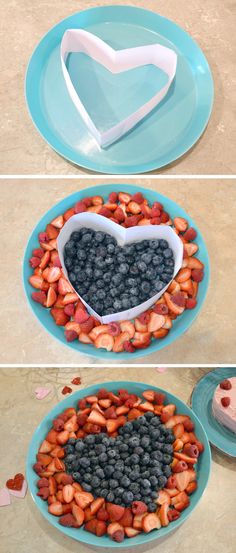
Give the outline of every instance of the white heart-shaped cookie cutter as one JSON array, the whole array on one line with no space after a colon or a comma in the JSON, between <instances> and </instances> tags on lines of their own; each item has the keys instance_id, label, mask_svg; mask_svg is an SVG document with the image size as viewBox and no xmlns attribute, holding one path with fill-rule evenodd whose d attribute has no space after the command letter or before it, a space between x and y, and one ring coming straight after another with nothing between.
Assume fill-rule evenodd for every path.
<instances>
[{"instance_id":1,"label":"white heart-shaped cookie cutter","mask_svg":"<svg viewBox=\"0 0 236 553\"><path fill-rule=\"evenodd\" d=\"M88 128L96 140L100 147L108 146L123 136L129 131L158 105L167 93L176 73L177 59L177 54L171 49L163 46L159 44L155 44L120 50L116 51L98 37L91 33L81 29L68 29L64 34L61 43L60 52L62 69L66 85L71 98L73 102ZM75 89L66 66L66 59L70 52L80 52L86 54L102 65L108 70L113 73L119 73L149 64L154 65L167 74L168 80L164 87L155 94L149 101L145 103L134 112L120 122L104 132L100 132L93 122Z\"/></svg>"},{"instance_id":2,"label":"white heart-shaped cookie cutter","mask_svg":"<svg viewBox=\"0 0 236 553\"><path fill-rule=\"evenodd\" d=\"M73 232L81 227L85 227L105 232L115 237L119 245L123 246L129 243L136 242L147 239L166 239L173 251L175 264L173 277L163 289L148 300L131 309L110 315L100 316L91 308L75 290L79 298L86 307L89 313L97 318L102 324L106 324L115 321L129 320L135 318L148 309L161 297L168 287L175 276L181 268L183 259L183 243L170 226L166 225L155 225L137 226L129 228L125 228L102 216L94 213L87 212L72 216L65 224L61 230L57 240L58 252L63 271L67 279L69 280L68 272L64 263L64 247Z\"/></svg>"}]
</instances>

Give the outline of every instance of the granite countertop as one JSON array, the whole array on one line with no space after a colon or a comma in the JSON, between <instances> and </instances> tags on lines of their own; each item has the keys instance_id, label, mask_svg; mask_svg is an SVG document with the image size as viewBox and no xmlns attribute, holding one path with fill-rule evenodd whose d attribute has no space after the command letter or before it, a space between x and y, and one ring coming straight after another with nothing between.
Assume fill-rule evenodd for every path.
<instances>
[{"instance_id":1,"label":"granite countertop","mask_svg":"<svg viewBox=\"0 0 236 553\"><path fill-rule=\"evenodd\" d=\"M0 70L2 80L0 94L2 109L0 146L2 174L80 174L87 171L72 165L53 151L40 136L34 126L27 111L24 95L24 80L27 64L34 49L41 38L48 30L62 19L80 10L92 7L121 3L149 9L171 19L184 28L199 44L207 58L212 70L215 87L215 100L213 112L207 129L193 149L175 163L160 171L173 174L236 174L235 141L235 110L236 84L234 63L236 54L235 11L235 3L230 0L225 0L223 4L221 0L197 0L193 2L186 0L167 2L163 0L125 0L121 2L112 0L69 0L61 0L57 3L53 0L40 0L40 3L29 0L14 0L6 2L2 0L0 4L2 33ZM7 35L10 40L5 40Z\"/></svg>"},{"instance_id":2,"label":"granite countertop","mask_svg":"<svg viewBox=\"0 0 236 553\"><path fill-rule=\"evenodd\" d=\"M81 376L81 387L86 387L92 384L112 380L129 380L140 381L159 386L175 394L187 403L193 388L198 379L209 369L197 368L173 368L161 373L152 368L129 368L121 367L114 370L101 368L94 373L94 368L66 369L23 369L0 369L1 454L0 461L1 486L17 472L24 472L27 449L33 432L40 421L55 404L63 398L61 391L64 385L69 385L73 376ZM188 520L172 535L164 541L148 544L148 548L135 548L141 553L148 550L153 553L159 550L163 553L188 553L192 551L200 553L207 551L211 553L233 553L236 536L235 518L236 514L235 490L236 486L236 462L212 449L213 459L211 476L206 490L199 504ZM13 498L11 506L0 508L0 551L6 553L40 553L44 551L48 553L85 553L90 549L64 536L44 520L34 504L29 492L24 500ZM37 385L49 385L52 391L48 397L41 401L34 398L34 390ZM134 550L127 545L124 551L129 552Z\"/></svg>"},{"instance_id":3,"label":"granite countertop","mask_svg":"<svg viewBox=\"0 0 236 553\"><path fill-rule=\"evenodd\" d=\"M189 330L171 345L157 353L147 355L143 351L143 357L135 361L130 355L130 362L173 364L193 363L234 363L236 358L235 325L235 311L231 308L235 290L236 274L235 253L233 247L236 241L236 190L234 181L204 180L183 180L182 181L141 179L123 181L153 189L167 196L184 207L196 222L204 237L209 252L211 268L211 276L209 292L201 312ZM99 195L99 183L110 182L103 179L89 179L83 180L18 180L4 181L1 186L2 216L0 222L1 243L4 253L4 269L1 276L0 297L1 312L0 341L0 360L1 364L10 363L82 364L106 362L106 357L100 361L80 354L58 342L43 329L28 307L23 289L21 276L23 255L30 234L36 223L50 207L74 191L96 184ZM118 354L116 363L122 363ZM123 183L120 177L118 182Z\"/></svg>"}]
</instances>

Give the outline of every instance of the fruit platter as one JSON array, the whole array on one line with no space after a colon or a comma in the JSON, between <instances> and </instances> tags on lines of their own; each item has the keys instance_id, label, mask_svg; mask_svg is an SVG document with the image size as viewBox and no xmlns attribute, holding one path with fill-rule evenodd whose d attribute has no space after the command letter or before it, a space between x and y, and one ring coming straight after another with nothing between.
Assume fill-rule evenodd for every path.
<instances>
[{"instance_id":1,"label":"fruit platter","mask_svg":"<svg viewBox=\"0 0 236 553\"><path fill-rule=\"evenodd\" d=\"M211 458L209 444L203 427L191 409L175 396L165 391L142 383L124 382L112 382L88 388L75 393L55 406L36 429L29 447L27 462L27 479L32 496L42 514L53 525L68 536L85 543L105 547L121 547L126 544L135 545L148 542L167 535L186 520L198 503L207 485L210 471Z\"/></svg>"},{"instance_id":2,"label":"fruit platter","mask_svg":"<svg viewBox=\"0 0 236 553\"><path fill-rule=\"evenodd\" d=\"M104 185L87 189L68 197L47 213L33 231L27 246L24 261L24 286L29 303L40 322L58 339L72 348L92 356L123 359L137 357L157 351L174 341L191 325L201 308L207 292L209 277L209 262L206 247L200 232L189 216L176 204L164 196L140 187L123 185ZM73 216L82 214L92 214L106 219L115 226L131 230L156 227L162 232L169 230L177 236L183 251L182 266L174 275L175 256L168 240L140 240L122 247L109 232L101 232L84 227L70 235L64 247L63 257L58 255L59 234ZM153 304L133 318L125 316L129 311L158 294L158 299ZM110 316L109 324L104 324L85 307L89 304L97 314ZM124 311L124 317L120 321L115 320L116 313ZM62 263L66 266L63 272Z\"/></svg>"}]
</instances>

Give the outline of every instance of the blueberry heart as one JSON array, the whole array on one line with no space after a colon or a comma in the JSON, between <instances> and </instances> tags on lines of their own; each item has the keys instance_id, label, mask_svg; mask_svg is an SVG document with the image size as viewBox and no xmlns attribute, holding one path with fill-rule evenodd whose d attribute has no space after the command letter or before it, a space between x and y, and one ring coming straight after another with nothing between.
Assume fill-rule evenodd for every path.
<instances>
[{"instance_id":1,"label":"blueberry heart","mask_svg":"<svg viewBox=\"0 0 236 553\"><path fill-rule=\"evenodd\" d=\"M64 460L67 473L72 474L73 480L81 484L84 491L91 492L94 497L103 497L109 502L126 507L131 505L133 501L143 501L147 506L149 512L156 512L156 499L160 490L165 487L168 478L171 474L171 465L173 458L173 449L172 444L175 438L171 429L167 429L161 422L160 418L151 412L147 412L142 416L128 422L118 429L118 434L116 438L110 437L105 433L89 434L83 439L70 438L64 448L65 452Z\"/></svg>"},{"instance_id":2,"label":"blueberry heart","mask_svg":"<svg viewBox=\"0 0 236 553\"><path fill-rule=\"evenodd\" d=\"M90 228L83 227L73 232L64 247L64 262L70 281L75 289L83 299L98 315L102 316L116 313L136 307L161 291L173 277L175 264L173 251L166 240L160 239L144 240L120 246L115 238L107 233L100 231L95 231Z\"/></svg>"}]
</instances>

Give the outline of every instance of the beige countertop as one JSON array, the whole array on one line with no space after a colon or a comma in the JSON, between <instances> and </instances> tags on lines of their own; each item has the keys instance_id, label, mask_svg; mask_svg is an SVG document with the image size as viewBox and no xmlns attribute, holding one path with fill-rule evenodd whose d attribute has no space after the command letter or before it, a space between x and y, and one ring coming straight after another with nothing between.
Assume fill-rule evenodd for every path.
<instances>
[{"instance_id":1,"label":"beige countertop","mask_svg":"<svg viewBox=\"0 0 236 553\"><path fill-rule=\"evenodd\" d=\"M122 367L111 374L111 369L102 368L95 374L92 368L74 370L70 369L0 369L0 386L1 446L0 469L1 479L0 486L17 472L24 472L27 449L34 430L43 417L47 414L56 403L62 399L61 390L64 385L69 384L73 376L81 376L81 384L83 388L95 383L111 380L138 380L150 384L159 386L175 394L184 401L188 402L192 389L199 378L205 373L208 369L171 368L160 374L154 368L145 369L139 368L129 369ZM234 492L236 487L236 461L212 450L213 457L212 470L208 486L199 504L188 520L173 534L166 541L151 543L145 550L150 552L173 553L205 552L214 553L233 553L236 536L235 520L236 516L236 505ZM24 501L13 498L11 506L0 508L0 553L40 553L44 551L48 553L87 553L88 548L64 536L45 521L37 509L28 493ZM34 398L35 386L48 384L52 391L48 397L41 401ZM127 553L134 550L131 548L126 548ZM142 553L144 549L135 548Z\"/></svg>"},{"instance_id":2,"label":"beige countertop","mask_svg":"<svg viewBox=\"0 0 236 553\"><path fill-rule=\"evenodd\" d=\"M236 274L235 252L236 234L236 189L234 180L153 180L152 179L125 181L156 190L180 204L195 221L204 236L209 252L211 267L211 280L208 295L201 312L187 333L168 347L155 354L145 355L137 361L130 359L130 363L194 364L235 363L236 357L235 324L236 318L234 305ZM99 193L99 184L105 183L104 179L68 180L6 180L1 183L2 216L0 222L1 244L3 259L0 292L0 363L69 364L83 364L96 363L96 360L76 352L60 343L46 332L35 318L27 305L23 289L21 275L23 254L30 234L36 223L50 207L74 191L96 184ZM105 350L102 362L106 363ZM117 355L116 363L122 363Z\"/></svg>"},{"instance_id":3,"label":"beige countertop","mask_svg":"<svg viewBox=\"0 0 236 553\"><path fill-rule=\"evenodd\" d=\"M207 0L198 0L192 2L185 0L166 2L166 0L105 0L101 1L97 0L61 0L57 3L53 0L41 0L37 3L30 0L5 1L0 0L1 20L1 54L0 71L1 75L0 96L2 110L0 146L2 174L78 174L86 171L72 165L53 151L37 132L29 116L24 99L24 80L27 64L34 48L45 33L62 19L80 10L101 5L121 4L147 8L171 19L184 28L196 40L206 56L212 69L215 87L215 100L213 112L207 130L192 150L175 163L160 171L175 174L236 174L235 143L236 139L235 114L236 83L234 62L236 53L235 14L236 10L235 3L230 0Z\"/></svg>"}]
</instances>

